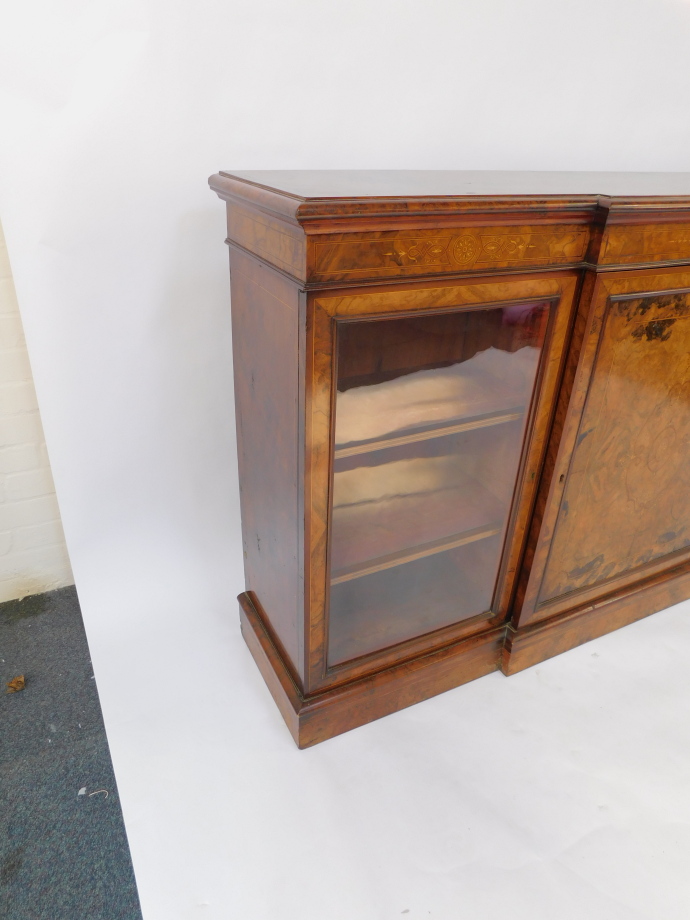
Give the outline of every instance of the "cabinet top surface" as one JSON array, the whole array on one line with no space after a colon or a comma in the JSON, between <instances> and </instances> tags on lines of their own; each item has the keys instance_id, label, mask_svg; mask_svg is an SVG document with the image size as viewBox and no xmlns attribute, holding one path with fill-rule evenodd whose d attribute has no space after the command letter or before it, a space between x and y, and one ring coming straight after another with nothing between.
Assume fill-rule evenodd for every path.
<instances>
[{"instance_id":1,"label":"cabinet top surface","mask_svg":"<svg viewBox=\"0 0 690 920\"><path fill-rule=\"evenodd\" d=\"M496 196L563 197L582 196L589 199L600 197L644 198L649 197L690 197L690 172L595 172L521 171L405 170L267 170L229 171L220 174L296 199L381 198L402 198L431 197L466 198Z\"/></svg>"}]
</instances>

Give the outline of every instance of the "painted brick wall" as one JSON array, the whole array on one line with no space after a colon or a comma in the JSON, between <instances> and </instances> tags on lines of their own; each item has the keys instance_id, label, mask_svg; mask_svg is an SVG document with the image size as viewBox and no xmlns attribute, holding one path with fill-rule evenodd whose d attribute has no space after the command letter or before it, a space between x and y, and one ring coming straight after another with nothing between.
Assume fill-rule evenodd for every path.
<instances>
[{"instance_id":1,"label":"painted brick wall","mask_svg":"<svg viewBox=\"0 0 690 920\"><path fill-rule=\"evenodd\" d=\"M42 427L3 233L0 225L0 602L18 598L72 584L73 580L43 435Z\"/></svg>"}]
</instances>

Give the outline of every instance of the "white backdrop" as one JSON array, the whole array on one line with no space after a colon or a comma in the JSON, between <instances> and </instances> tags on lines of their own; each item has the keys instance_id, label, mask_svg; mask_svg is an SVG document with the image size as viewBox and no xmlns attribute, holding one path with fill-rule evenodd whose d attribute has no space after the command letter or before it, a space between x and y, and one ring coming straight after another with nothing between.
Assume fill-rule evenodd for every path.
<instances>
[{"instance_id":1,"label":"white backdrop","mask_svg":"<svg viewBox=\"0 0 690 920\"><path fill-rule=\"evenodd\" d=\"M300 754L294 747L239 637L235 596L242 587L234 437L224 210L205 182L219 168L432 168L684 170L690 169L690 4L685 0L481 0L351 0L342 3L308 0L5 0L0 45L2 88L0 202L71 559L83 608L146 919L328 920L431 917L446 920L582 920L686 920L690 906L689 677L690 628L685 604L508 680L497 674Z\"/></svg>"}]
</instances>

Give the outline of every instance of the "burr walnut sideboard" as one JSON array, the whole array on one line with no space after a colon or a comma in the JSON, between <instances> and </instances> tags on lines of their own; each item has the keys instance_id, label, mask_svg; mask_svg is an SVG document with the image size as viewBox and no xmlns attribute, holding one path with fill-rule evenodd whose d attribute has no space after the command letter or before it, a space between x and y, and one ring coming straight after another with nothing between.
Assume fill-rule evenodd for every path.
<instances>
[{"instance_id":1,"label":"burr walnut sideboard","mask_svg":"<svg viewBox=\"0 0 690 920\"><path fill-rule=\"evenodd\" d=\"M265 171L215 174L209 184L227 204L238 442L246 589L239 599L244 637L298 745L308 746L490 672L511 674L690 596L690 174Z\"/></svg>"}]
</instances>

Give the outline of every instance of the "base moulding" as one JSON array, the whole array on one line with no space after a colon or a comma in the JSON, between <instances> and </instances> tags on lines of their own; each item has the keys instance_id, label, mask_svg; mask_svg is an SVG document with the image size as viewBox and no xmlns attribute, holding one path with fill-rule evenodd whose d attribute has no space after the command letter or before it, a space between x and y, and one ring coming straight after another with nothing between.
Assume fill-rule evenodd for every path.
<instances>
[{"instance_id":1,"label":"base moulding","mask_svg":"<svg viewBox=\"0 0 690 920\"><path fill-rule=\"evenodd\" d=\"M690 597L690 567L683 566L630 588L625 593L516 629L510 624L492 628L416 658L310 696L303 695L263 623L248 593L239 594L241 627L244 639L295 741L300 748L305 748L429 698L497 670L510 675L569 650Z\"/></svg>"}]
</instances>

